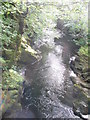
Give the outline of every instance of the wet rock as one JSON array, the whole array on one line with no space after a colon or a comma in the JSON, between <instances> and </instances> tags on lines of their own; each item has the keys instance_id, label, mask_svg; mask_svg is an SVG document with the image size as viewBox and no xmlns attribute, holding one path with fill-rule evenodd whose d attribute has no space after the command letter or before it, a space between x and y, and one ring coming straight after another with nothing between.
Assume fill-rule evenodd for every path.
<instances>
[{"instance_id":1,"label":"wet rock","mask_svg":"<svg viewBox=\"0 0 90 120\"><path fill-rule=\"evenodd\" d=\"M88 115L84 115L78 110L74 110L74 114L78 116L82 119L84 120L88 120L89 116Z\"/></svg>"},{"instance_id":2,"label":"wet rock","mask_svg":"<svg viewBox=\"0 0 90 120\"><path fill-rule=\"evenodd\" d=\"M47 91L46 93L46 97L49 97L50 95L50 91Z\"/></svg>"},{"instance_id":3,"label":"wet rock","mask_svg":"<svg viewBox=\"0 0 90 120\"><path fill-rule=\"evenodd\" d=\"M20 63L28 64L33 62L36 61L36 58L32 56L29 52L24 50L23 48L22 51L20 59Z\"/></svg>"},{"instance_id":4,"label":"wet rock","mask_svg":"<svg viewBox=\"0 0 90 120\"><path fill-rule=\"evenodd\" d=\"M76 76L77 77L73 76L70 76L70 78L74 84L80 85L81 87L85 88L90 89L90 84L88 83L83 82L80 78Z\"/></svg>"},{"instance_id":5,"label":"wet rock","mask_svg":"<svg viewBox=\"0 0 90 120\"><path fill-rule=\"evenodd\" d=\"M88 114L88 104L87 104L83 101L79 101L81 102L74 102L73 104L73 108L74 112L77 112L78 111L83 114L86 115Z\"/></svg>"},{"instance_id":6,"label":"wet rock","mask_svg":"<svg viewBox=\"0 0 90 120\"><path fill-rule=\"evenodd\" d=\"M90 96L88 99L88 114L90 114Z\"/></svg>"},{"instance_id":7,"label":"wet rock","mask_svg":"<svg viewBox=\"0 0 90 120\"><path fill-rule=\"evenodd\" d=\"M89 108L88 110L89 106L88 107L89 103L88 105L88 99L90 99L90 96L88 96L88 89L84 89L84 88L76 84L75 86L74 84L73 95L74 99L75 98L73 105L73 110L75 114L82 118L86 117L87 116L82 116L84 115L88 115L89 113ZM85 118L85 119L86 119L87 118Z\"/></svg>"},{"instance_id":8,"label":"wet rock","mask_svg":"<svg viewBox=\"0 0 90 120\"><path fill-rule=\"evenodd\" d=\"M75 61L71 60L70 63L70 67L73 71L79 78L81 80L78 80L82 82L80 82L81 86L88 88L89 89L90 89L89 85L90 86L89 82L90 84L90 80L88 66L88 58L85 56L81 55L77 55L75 59L73 60ZM74 81L75 81L75 80L74 79Z\"/></svg>"},{"instance_id":9,"label":"wet rock","mask_svg":"<svg viewBox=\"0 0 90 120\"><path fill-rule=\"evenodd\" d=\"M21 48L21 56L19 62L22 63L27 64L32 63L37 60L39 59L39 57L40 53L39 53L33 49L30 45L31 44L28 44L27 40L23 37L22 36L22 41L21 46L22 50Z\"/></svg>"}]
</instances>

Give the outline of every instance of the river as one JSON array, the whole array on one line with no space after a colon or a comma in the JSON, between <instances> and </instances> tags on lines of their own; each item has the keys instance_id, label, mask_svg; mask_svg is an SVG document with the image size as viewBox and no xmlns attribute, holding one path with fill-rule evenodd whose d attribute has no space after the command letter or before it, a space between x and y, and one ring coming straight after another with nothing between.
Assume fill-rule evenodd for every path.
<instances>
[{"instance_id":1,"label":"river","mask_svg":"<svg viewBox=\"0 0 90 120\"><path fill-rule=\"evenodd\" d=\"M56 29L52 29L57 25L51 21L51 27L48 27L43 30L44 34L43 38L42 38L36 42L35 41L34 49L38 49L41 53L42 58L41 59L39 62L35 63L31 63L26 66L24 66L25 74L26 83L28 83L29 84L25 85L23 93L23 96L21 100L23 109L26 109L31 110L35 113L37 117L42 118L79 118L73 114L73 99L74 101L73 94L73 84L71 80L70 79L70 75L69 60L72 55L71 54L69 46L70 45L63 40L59 41L59 45L55 42L55 38L63 38L64 34L62 31Z\"/></svg>"}]
</instances>

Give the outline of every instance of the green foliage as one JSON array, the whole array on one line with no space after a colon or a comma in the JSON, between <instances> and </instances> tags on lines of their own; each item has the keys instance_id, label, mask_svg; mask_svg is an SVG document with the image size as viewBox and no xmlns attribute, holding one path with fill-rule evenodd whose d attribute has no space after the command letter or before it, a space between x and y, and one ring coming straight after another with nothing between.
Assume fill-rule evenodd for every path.
<instances>
[{"instance_id":1,"label":"green foliage","mask_svg":"<svg viewBox=\"0 0 90 120\"><path fill-rule=\"evenodd\" d=\"M20 36L18 30L19 32L19 18L20 12L15 3L11 2L2 2L4 1L0 2L0 24L2 24L2 26L0 28L0 38L2 41L0 43L0 49L2 49L2 53L3 57L0 57L0 69L2 69L2 85L0 82L0 88L2 88L4 95L3 99L5 102L6 103L2 104L2 111L4 111L5 113L6 108L9 108L5 106L7 106L7 104L10 106L12 103L13 100L15 102L16 99L12 100L12 98L10 98L10 102L11 103L7 103L8 99L8 97L7 96L13 97L14 95L15 94L9 95L5 92L9 90L8 89L16 89L18 93L19 87L20 89L20 84L23 80L23 79L15 70L11 69L10 68L17 61L16 59L18 58L19 50L20 46L19 42L20 44ZM8 92L9 93L11 91Z\"/></svg>"},{"instance_id":2,"label":"green foliage","mask_svg":"<svg viewBox=\"0 0 90 120\"><path fill-rule=\"evenodd\" d=\"M2 41L2 48L10 46L11 43L15 42L18 32L18 22L16 18L17 17L16 14L18 15L17 8L14 6L15 5L7 2L2 2L2 12L1 10L2 15L2 19L0 19L0 20L2 24L2 35L0 36Z\"/></svg>"},{"instance_id":3,"label":"green foliage","mask_svg":"<svg viewBox=\"0 0 90 120\"><path fill-rule=\"evenodd\" d=\"M26 19L25 18L25 23L27 27L24 28L24 35L27 37L32 38L36 38L36 39L40 37L42 34L43 27L44 25L43 18L41 16L41 12L42 12L40 7L39 6L31 5L27 8L29 8L29 12Z\"/></svg>"},{"instance_id":4,"label":"green foliage","mask_svg":"<svg viewBox=\"0 0 90 120\"><path fill-rule=\"evenodd\" d=\"M2 110L2 113L6 112L6 110L14 104L16 103L14 102L17 102L19 96L19 92L21 88L21 83L23 82L23 78L20 76L18 72L12 69L8 69L10 70L6 70L3 72L2 79L2 84L0 84L0 89L1 87L3 91L2 92L2 97L3 103L2 101L1 108L3 109L0 109L0 113Z\"/></svg>"},{"instance_id":5,"label":"green foliage","mask_svg":"<svg viewBox=\"0 0 90 120\"><path fill-rule=\"evenodd\" d=\"M84 55L88 57L89 56L90 56L88 52L88 46L81 46L80 50L79 48L79 53L80 55Z\"/></svg>"},{"instance_id":6,"label":"green foliage","mask_svg":"<svg viewBox=\"0 0 90 120\"><path fill-rule=\"evenodd\" d=\"M2 79L3 77L2 84L3 85L2 88L5 89L16 89L14 88L19 89L20 84L23 80L23 79L17 72L12 69L8 70L10 71L5 71L3 74Z\"/></svg>"},{"instance_id":7,"label":"green foliage","mask_svg":"<svg viewBox=\"0 0 90 120\"><path fill-rule=\"evenodd\" d=\"M5 64L6 62L1 56L0 59L0 64Z\"/></svg>"},{"instance_id":8,"label":"green foliage","mask_svg":"<svg viewBox=\"0 0 90 120\"><path fill-rule=\"evenodd\" d=\"M33 49L32 49L30 45L29 45L24 37L22 37L22 43L21 44L23 49L24 47L25 51L26 52L27 52L31 54L32 56L37 57L36 54L38 53Z\"/></svg>"},{"instance_id":9,"label":"green foliage","mask_svg":"<svg viewBox=\"0 0 90 120\"><path fill-rule=\"evenodd\" d=\"M59 16L60 16L61 19L65 21L65 27L68 27L69 32L73 37L73 41L77 44L75 45L79 45L81 47L79 51L81 53L86 54L87 57L88 55L88 46L87 48L89 40L88 37L89 37L88 30L88 1L82 1L84 2L79 2L76 4L68 4L68 6L62 7L61 7ZM72 0L71 2L73 2Z\"/></svg>"},{"instance_id":10,"label":"green foliage","mask_svg":"<svg viewBox=\"0 0 90 120\"><path fill-rule=\"evenodd\" d=\"M3 57L0 57L0 72L2 68L3 69L6 64L6 62Z\"/></svg>"},{"instance_id":11,"label":"green foliage","mask_svg":"<svg viewBox=\"0 0 90 120\"><path fill-rule=\"evenodd\" d=\"M75 45L82 46L87 45L87 40L83 38L79 38L75 40L72 40L77 44Z\"/></svg>"}]
</instances>

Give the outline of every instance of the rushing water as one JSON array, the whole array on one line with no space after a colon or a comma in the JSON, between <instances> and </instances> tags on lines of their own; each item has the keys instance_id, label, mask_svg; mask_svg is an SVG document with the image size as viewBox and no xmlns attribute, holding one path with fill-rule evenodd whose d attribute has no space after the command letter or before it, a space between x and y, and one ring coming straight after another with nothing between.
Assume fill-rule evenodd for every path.
<instances>
[{"instance_id":1,"label":"rushing water","mask_svg":"<svg viewBox=\"0 0 90 120\"><path fill-rule=\"evenodd\" d=\"M26 76L25 78L28 84L28 85L25 86L23 93L22 101L22 105L23 109L28 109L34 111L37 116L37 117L48 118L77 118L79 117L75 116L72 109L74 108L72 106L73 102L73 85L70 79L69 72L69 62L70 54L69 47L66 42L66 47L64 46L65 42L62 46L62 42L61 44L55 44L54 39L56 37L62 37L62 32L51 28L48 28L44 29L44 37L36 42L34 47L39 49L41 51L42 59L38 62L34 64L28 64L28 66L25 66L26 72ZM52 23L51 27L53 24L54 26L56 25Z\"/></svg>"}]
</instances>

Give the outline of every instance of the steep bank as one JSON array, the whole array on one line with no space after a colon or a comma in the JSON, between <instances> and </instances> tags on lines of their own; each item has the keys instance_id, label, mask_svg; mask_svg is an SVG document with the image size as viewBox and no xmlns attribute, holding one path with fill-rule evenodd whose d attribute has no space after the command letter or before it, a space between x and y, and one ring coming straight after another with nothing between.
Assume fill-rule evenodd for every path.
<instances>
[{"instance_id":1,"label":"steep bank","mask_svg":"<svg viewBox=\"0 0 90 120\"><path fill-rule=\"evenodd\" d=\"M88 58L88 57L82 54L82 55L78 53L80 47L76 45L73 41L73 37L69 32L68 30L70 29L68 27L64 27L64 22L61 21L63 20L58 19L57 26L57 28L61 30L63 32L64 36L64 37L54 40L57 42L55 43L60 43L62 41L68 42L69 46L70 44L71 50L70 49L71 53L71 54L69 62L70 68L73 72L73 75L72 72L70 77L74 85L73 94L75 98L75 100L73 104L74 106L73 105L74 109L74 113L80 116L81 116L80 113L85 115L90 114L90 85L89 81L90 83L89 73ZM65 34L67 33L67 35ZM65 36L66 35L66 38Z\"/></svg>"},{"instance_id":2,"label":"steep bank","mask_svg":"<svg viewBox=\"0 0 90 120\"><path fill-rule=\"evenodd\" d=\"M18 62L20 58L21 54L23 51L27 53L30 56L36 57L37 52L31 48L30 44L28 44L26 39L25 38L22 34L24 33L23 28L24 30L25 25L24 21L26 16L27 16L27 12L19 8L18 4L12 1L13 2L8 2L1 1L0 4L0 9L1 13L0 18L0 22L2 25L1 29L0 27L1 32L0 34L2 42L0 42L0 62L0 73L2 77L1 76L0 83L0 90L1 88L0 95L1 93L0 100L0 117L4 116L6 113L7 111L8 115L12 109L16 110L17 109L22 109L22 107L20 103L20 96L22 93L22 86L24 79L22 75L20 75L20 72L21 66L18 65ZM21 4L22 6L22 3L18 3ZM14 108L11 107L14 106Z\"/></svg>"}]
</instances>

